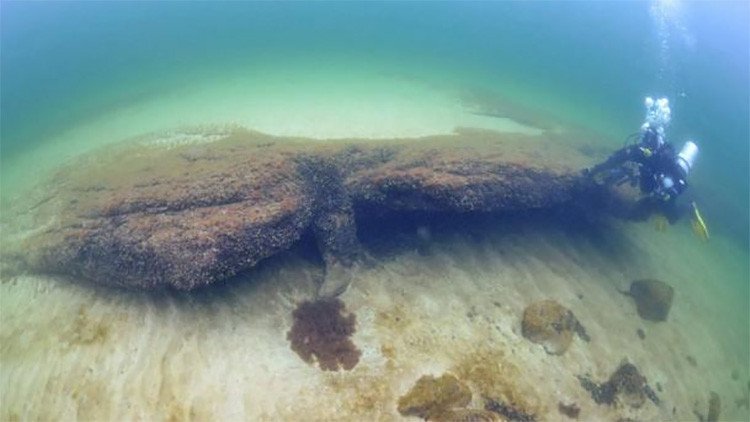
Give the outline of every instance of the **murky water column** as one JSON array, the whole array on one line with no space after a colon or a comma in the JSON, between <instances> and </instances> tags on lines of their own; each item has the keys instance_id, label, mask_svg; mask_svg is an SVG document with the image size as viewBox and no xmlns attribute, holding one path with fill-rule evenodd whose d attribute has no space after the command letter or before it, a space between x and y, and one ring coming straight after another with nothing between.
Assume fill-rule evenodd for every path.
<instances>
[{"instance_id":1,"label":"murky water column","mask_svg":"<svg viewBox=\"0 0 750 422\"><path fill-rule=\"evenodd\" d=\"M679 81L680 77L678 57L674 52L680 48L692 49L694 45L694 40L684 23L683 10L683 3L678 0L654 0L649 8L658 48L658 61L657 80L662 89L667 89L669 94L676 93L680 95L684 95L680 90Z\"/></svg>"}]
</instances>

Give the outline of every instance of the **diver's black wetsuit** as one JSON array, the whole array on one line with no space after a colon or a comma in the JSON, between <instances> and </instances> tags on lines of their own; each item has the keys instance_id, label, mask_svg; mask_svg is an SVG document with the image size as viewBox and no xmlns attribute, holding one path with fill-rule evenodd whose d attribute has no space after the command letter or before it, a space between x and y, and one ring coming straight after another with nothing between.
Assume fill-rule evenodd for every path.
<instances>
[{"instance_id":1,"label":"diver's black wetsuit","mask_svg":"<svg viewBox=\"0 0 750 422\"><path fill-rule=\"evenodd\" d=\"M629 145L615 152L604 162L592 168L589 174L594 176L603 172L618 172L626 162L633 162L638 164L638 178L640 191L648 195L639 201L639 208L644 217L655 211L661 211L672 224L685 211L676 205L676 198L682 194L687 187L685 170L678 164L677 155L671 144L660 139L658 134L652 129L648 128L638 144ZM605 178L606 185L613 182L614 178Z\"/></svg>"},{"instance_id":2,"label":"diver's black wetsuit","mask_svg":"<svg viewBox=\"0 0 750 422\"><path fill-rule=\"evenodd\" d=\"M642 192L650 194L662 200L672 200L679 196L687 187L686 179L687 175L684 169L678 165L677 156L672 145L666 142L661 148L651 154L643 163L640 168L640 185ZM664 178L669 178L673 181L671 185L665 185L662 180Z\"/></svg>"}]
</instances>

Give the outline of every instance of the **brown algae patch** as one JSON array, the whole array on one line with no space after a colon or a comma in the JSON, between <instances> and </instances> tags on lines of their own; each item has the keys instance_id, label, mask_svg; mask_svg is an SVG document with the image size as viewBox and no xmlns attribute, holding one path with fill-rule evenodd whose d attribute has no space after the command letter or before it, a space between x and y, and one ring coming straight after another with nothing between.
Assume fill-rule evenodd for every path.
<instances>
[{"instance_id":1,"label":"brown algae patch","mask_svg":"<svg viewBox=\"0 0 750 422\"><path fill-rule=\"evenodd\" d=\"M444 374L437 378L431 375L422 376L411 389L398 400L398 412L405 416L417 416L427 420L449 420L450 413L456 408L463 408L470 403L472 395L468 387L451 374Z\"/></svg>"},{"instance_id":2,"label":"brown algae patch","mask_svg":"<svg viewBox=\"0 0 750 422\"><path fill-rule=\"evenodd\" d=\"M485 362L483 358L489 355L483 355L464 361L465 366L456 369L464 369L465 373L458 376L451 373L446 373L437 378L431 375L423 375L410 390L399 399L397 409L403 416L415 416L431 421L484 421L507 420L522 422L535 422L539 411L538 400L528 392L520 388L512 376L521 376L515 365L507 365L496 361ZM483 408L471 408L472 404L482 406Z\"/></svg>"},{"instance_id":3,"label":"brown algae patch","mask_svg":"<svg viewBox=\"0 0 750 422\"><path fill-rule=\"evenodd\" d=\"M531 385L528 385L527 377L519 367L509 360L503 350L483 347L459 358L458 362L452 370L460 379L465 381L481 398L485 409L507 418L512 414L519 417L523 416L523 420L532 421L545 412L542 402Z\"/></svg>"},{"instance_id":4,"label":"brown algae patch","mask_svg":"<svg viewBox=\"0 0 750 422\"><path fill-rule=\"evenodd\" d=\"M337 410L335 411L340 414L347 414L360 420L373 420L392 419L392 412L391 407L393 399L397 394L388 374L384 374L371 367L361 365L354 371L343 373L336 373L330 372L326 373L324 390L327 397L331 397L332 402L328 404Z\"/></svg>"},{"instance_id":5,"label":"brown algae patch","mask_svg":"<svg viewBox=\"0 0 750 422\"><path fill-rule=\"evenodd\" d=\"M90 317L84 306L80 306L77 316L73 324L72 331L67 340L68 344L73 345L84 345L103 344L109 336L110 329L108 325L100 320L95 320Z\"/></svg>"},{"instance_id":6,"label":"brown algae patch","mask_svg":"<svg viewBox=\"0 0 750 422\"><path fill-rule=\"evenodd\" d=\"M376 314L376 324L395 332L404 332L412 323L411 319L403 305L399 304L394 306L387 311L381 311Z\"/></svg>"},{"instance_id":7,"label":"brown algae patch","mask_svg":"<svg viewBox=\"0 0 750 422\"><path fill-rule=\"evenodd\" d=\"M428 315L423 314L418 308L410 307L404 303L398 303L375 313L374 326L380 338L384 339L380 349L382 355L392 369L400 365L405 360L410 361L414 355L429 356L433 355L436 347L440 347L438 339L430 331L431 322Z\"/></svg>"},{"instance_id":8,"label":"brown algae patch","mask_svg":"<svg viewBox=\"0 0 750 422\"><path fill-rule=\"evenodd\" d=\"M326 299L313 302L307 301L300 303L293 313L294 323L292 328L287 334L287 338L291 343L291 347L305 362L312 363L317 361L321 370L336 371L340 369L351 370L359 361L361 353L350 339L355 332L356 318L354 314L343 315L345 305L338 299Z\"/></svg>"}]
</instances>

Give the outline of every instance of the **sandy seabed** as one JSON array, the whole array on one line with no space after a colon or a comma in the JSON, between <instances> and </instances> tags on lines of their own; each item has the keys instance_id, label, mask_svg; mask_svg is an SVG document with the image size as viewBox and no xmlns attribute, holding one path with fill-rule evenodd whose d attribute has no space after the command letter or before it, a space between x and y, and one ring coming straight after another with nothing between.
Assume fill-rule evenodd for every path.
<instances>
[{"instance_id":1,"label":"sandy seabed","mask_svg":"<svg viewBox=\"0 0 750 422\"><path fill-rule=\"evenodd\" d=\"M353 371L326 372L301 360L291 349L286 337L297 303L314 297L322 268L298 250L267 261L260 268L229 283L190 294L146 294L82 285L58 279L29 276L2 279L0 340L2 420L52 419L109 420L137 419L148 420L394 420L402 418L396 410L397 402L423 374L455 373L473 389L498 388L498 394L517 394L540 420L564 420L557 403L576 403L581 409L580 420L697 420L696 412L706 415L710 390L722 397L722 420L746 420L748 391L746 298L737 296L734 285L747 275L742 252L717 238L704 245L692 236L686 223L659 234L648 224L613 223L582 233L555 225L498 221L460 228L423 227L432 234L429 241L407 234L385 246L369 243L375 262L362 270L342 299L358 320L353 340L363 355ZM520 321L524 307L535 300L553 298L572 310L591 336L589 344L577 339L566 353L555 357L521 336ZM593 379L605 381L624 358L638 366L651 385L660 384L660 406L648 402L640 407L596 405L575 376L589 374ZM631 299L616 292L635 278L659 278L675 286L674 305L667 322L657 323L640 320ZM637 329L645 331L645 339L637 337Z\"/></svg>"}]
</instances>

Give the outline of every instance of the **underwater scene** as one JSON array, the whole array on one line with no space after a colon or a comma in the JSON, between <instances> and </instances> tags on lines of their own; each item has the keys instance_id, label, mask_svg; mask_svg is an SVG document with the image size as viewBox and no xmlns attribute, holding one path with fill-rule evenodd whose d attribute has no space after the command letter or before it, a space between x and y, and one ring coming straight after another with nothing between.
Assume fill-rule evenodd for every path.
<instances>
[{"instance_id":1,"label":"underwater scene","mask_svg":"<svg viewBox=\"0 0 750 422\"><path fill-rule=\"evenodd\" d=\"M613 2L82 2L0 2L0 420L162 421L750 421L750 2L654 0Z\"/></svg>"}]
</instances>

